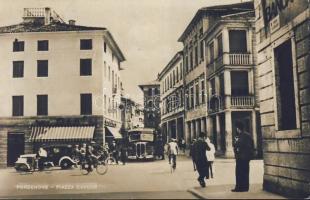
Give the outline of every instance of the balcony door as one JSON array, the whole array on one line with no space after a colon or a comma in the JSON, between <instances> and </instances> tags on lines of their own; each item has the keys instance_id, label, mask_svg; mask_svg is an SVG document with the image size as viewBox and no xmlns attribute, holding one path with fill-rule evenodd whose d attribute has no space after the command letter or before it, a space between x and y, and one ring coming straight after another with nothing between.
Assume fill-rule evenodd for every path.
<instances>
[{"instance_id":1,"label":"balcony door","mask_svg":"<svg viewBox=\"0 0 310 200\"><path fill-rule=\"evenodd\" d=\"M248 96L249 94L249 89L248 72L246 71L232 71L231 74L231 92L232 96Z\"/></svg>"},{"instance_id":2,"label":"balcony door","mask_svg":"<svg viewBox=\"0 0 310 200\"><path fill-rule=\"evenodd\" d=\"M229 45L230 53L247 53L247 40L246 31L244 30L230 30L229 33Z\"/></svg>"}]
</instances>

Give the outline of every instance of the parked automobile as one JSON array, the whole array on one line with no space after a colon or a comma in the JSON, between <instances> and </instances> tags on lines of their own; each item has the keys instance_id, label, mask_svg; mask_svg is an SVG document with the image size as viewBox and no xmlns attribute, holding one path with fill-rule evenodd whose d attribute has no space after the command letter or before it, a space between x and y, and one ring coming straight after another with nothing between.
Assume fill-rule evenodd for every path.
<instances>
[{"instance_id":1,"label":"parked automobile","mask_svg":"<svg viewBox=\"0 0 310 200\"><path fill-rule=\"evenodd\" d=\"M47 152L47 156L46 160L53 162L53 163L55 166L59 166L63 169L68 169L72 167L74 165L76 165L76 162L74 158L73 157L73 150L72 145L60 144L54 145L56 144L52 145L48 145L42 146Z\"/></svg>"}]
</instances>

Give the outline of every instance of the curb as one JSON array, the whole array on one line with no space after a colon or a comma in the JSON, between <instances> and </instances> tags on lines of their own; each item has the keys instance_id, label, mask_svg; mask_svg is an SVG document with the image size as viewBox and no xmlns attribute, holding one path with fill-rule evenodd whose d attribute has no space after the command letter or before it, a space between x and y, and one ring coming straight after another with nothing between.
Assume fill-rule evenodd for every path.
<instances>
[{"instance_id":1,"label":"curb","mask_svg":"<svg viewBox=\"0 0 310 200\"><path fill-rule=\"evenodd\" d=\"M204 197L204 195L202 193L195 189L188 189L187 191L196 197L200 199L206 199L206 197Z\"/></svg>"}]
</instances>

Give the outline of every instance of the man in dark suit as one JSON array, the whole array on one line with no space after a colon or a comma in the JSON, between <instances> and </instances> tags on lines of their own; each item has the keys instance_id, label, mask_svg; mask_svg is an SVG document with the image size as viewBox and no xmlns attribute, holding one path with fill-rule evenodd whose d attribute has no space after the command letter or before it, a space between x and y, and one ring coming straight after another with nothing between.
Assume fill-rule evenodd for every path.
<instances>
[{"instance_id":1,"label":"man in dark suit","mask_svg":"<svg viewBox=\"0 0 310 200\"><path fill-rule=\"evenodd\" d=\"M236 162L236 168L235 172L236 180L236 185L234 189L232 189L232 192L247 192L249 189L249 165L250 161L253 157L254 153L254 143L252 138L250 134L244 131L244 127L243 123L237 121L236 126L236 135L234 139L234 150Z\"/></svg>"},{"instance_id":2,"label":"man in dark suit","mask_svg":"<svg viewBox=\"0 0 310 200\"><path fill-rule=\"evenodd\" d=\"M191 153L193 161L194 162L199 175L198 180L201 186L204 187L205 187L205 183L204 178L209 179L209 164L206 157L206 151L209 150L210 150L210 148L204 139L205 134L202 131L199 135L199 137L195 143L193 145L192 151Z\"/></svg>"}]
</instances>

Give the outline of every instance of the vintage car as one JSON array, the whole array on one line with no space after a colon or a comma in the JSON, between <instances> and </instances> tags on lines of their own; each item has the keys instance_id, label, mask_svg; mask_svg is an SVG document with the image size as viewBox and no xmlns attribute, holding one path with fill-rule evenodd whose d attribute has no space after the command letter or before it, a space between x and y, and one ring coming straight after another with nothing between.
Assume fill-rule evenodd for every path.
<instances>
[{"instance_id":1,"label":"vintage car","mask_svg":"<svg viewBox=\"0 0 310 200\"><path fill-rule=\"evenodd\" d=\"M52 145L46 145L42 146L47 152L47 160L51 162L56 166L60 166L62 170L63 169L68 169L72 167L74 165L76 165L76 161L73 157L73 149L72 145L63 144L59 144L55 145L56 144Z\"/></svg>"}]
</instances>

